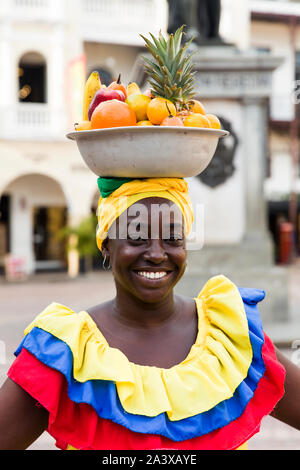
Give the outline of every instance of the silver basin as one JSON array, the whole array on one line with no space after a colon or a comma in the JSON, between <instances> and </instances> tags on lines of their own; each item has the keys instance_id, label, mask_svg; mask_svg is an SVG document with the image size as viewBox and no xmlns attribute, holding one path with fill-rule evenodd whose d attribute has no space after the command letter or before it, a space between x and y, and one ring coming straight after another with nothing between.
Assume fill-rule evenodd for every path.
<instances>
[{"instance_id":1,"label":"silver basin","mask_svg":"<svg viewBox=\"0 0 300 470\"><path fill-rule=\"evenodd\" d=\"M221 130L181 127L144 126L125 127L73 132L67 134L68 138L76 141L82 158L91 171L100 176L139 178L148 177L191 177L200 174L209 164L214 155L219 139L228 135L227 131Z\"/></svg>"}]
</instances>

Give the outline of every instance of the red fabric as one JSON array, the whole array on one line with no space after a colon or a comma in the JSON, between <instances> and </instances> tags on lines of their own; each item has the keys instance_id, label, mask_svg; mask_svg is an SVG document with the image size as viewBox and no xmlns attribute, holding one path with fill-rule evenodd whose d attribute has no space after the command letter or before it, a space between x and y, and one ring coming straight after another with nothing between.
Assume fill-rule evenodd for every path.
<instances>
[{"instance_id":1,"label":"red fabric","mask_svg":"<svg viewBox=\"0 0 300 470\"><path fill-rule=\"evenodd\" d=\"M66 449L68 444L78 449L91 450L148 450L152 449L205 450L232 450L238 448L257 432L259 431L261 419L271 412L284 393L284 387L285 371L282 365L278 363L273 345L270 339L266 335L263 350L263 355L266 371L259 383L254 396L250 401L241 417L222 428L206 435L181 442L176 442L161 436L135 433L120 425L99 417L91 406L83 403L77 404L71 401L67 393L67 381L61 373L48 367L38 360L24 348L9 370L8 376L48 410L49 414L48 432L56 439L56 445L62 449Z\"/></svg>"}]
</instances>

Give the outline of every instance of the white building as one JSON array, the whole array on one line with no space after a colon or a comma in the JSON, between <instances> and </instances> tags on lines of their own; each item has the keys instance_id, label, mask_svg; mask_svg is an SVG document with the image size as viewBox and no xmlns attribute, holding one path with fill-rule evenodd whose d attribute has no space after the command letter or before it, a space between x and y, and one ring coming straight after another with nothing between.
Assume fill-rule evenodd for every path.
<instances>
[{"instance_id":1,"label":"white building","mask_svg":"<svg viewBox=\"0 0 300 470\"><path fill-rule=\"evenodd\" d=\"M81 117L81 109L84 83L87 76L92 70L99 70L103 81L112 81L122 72L122 80L127 84L137 54L142 50L143 42L138 33L165 31L167 24L167 3L163 0L0 0L0 73L1 79L0 102L0 192L1 201L0 230L0 264L8 251L15 257L24 259L26 272L32 273L39 268L64 266L66 262L63 243L56 239L57 230L67 222L74 224L90 213L97 201L98 193L96 176L86 169L73 142L66 140L65 135Z\"/></svg>"},{"instance_id":2,"label":"white building","mask_svg":"<svg viewBox=\"0 0 300 470\"><path fill-rule=\"evenodd\" d=\"M299 132L300 100L300 2L268 0L254 1L250 0L251 16L250 45L264 54L271 54L284 58L282 65L274 72L270 105L269 146L269 158L265 184L265 195L269 202L269 208L270 226L276 239L276 222L278 218L284 218L292 220L296 227L298 238L298 251L300 251L300 220L299 216L300 210L299 198L300 188Z\"/></svg>"},{"instance_id":3,"label":"white building","mask_svg":"<svg viewBox=\"0 0 300 470\"><path fill-rule=\"evenodd\" d=\"M139 34L158 33L159 29L166 32L168 17L167 0L1 0L0 5L0 216L0 267L4 260L4 255L8 253L24 260L26 272L31 273L38 269L66 267L66 257L63 243L56 238L57 230L67 222L75 224L90 213L97 203L98 193L96 177L84 166L74 143L64 137L81 117L82 96L85 79L92 70L99 70L103 81L112 81L121 73L123 82L128 83L136 57L145 47ZM289 144L290 123L294 116L290 96L297 56L291 50L291 25L285 18L300 19L300 5L273 1L222 0L221 36L243 50L251 46L265 52L270 49L274 54L286 57L286 61L274 76L273 95L271 106L271 176L266 183L266 195L270 197L290 191L291 167ZM296 25L295 44L300 52L300 29Z\"/></svg>"}]
</instances>

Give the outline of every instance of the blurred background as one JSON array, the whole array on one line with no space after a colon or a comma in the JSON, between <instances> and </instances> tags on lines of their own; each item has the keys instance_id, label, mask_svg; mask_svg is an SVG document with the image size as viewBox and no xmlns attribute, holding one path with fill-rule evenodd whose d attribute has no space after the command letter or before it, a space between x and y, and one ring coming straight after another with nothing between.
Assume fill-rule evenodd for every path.
<instances>
[{"instance_id":1,"label":"blurred background","mask_svg":"<svg viewBox=\"0 0 300 470\"><path fill-rule=\"evenodd\" d=\"M139 34L170 32L170 13L181 2L162 0L0 0L0 308L1 340L6 348L1 370L3 375L12 359L11 355L24 327L57 293L56 301L70 303L73 308L87 308L86 297L99 303L114 292L111 275L102 270L102 257L95 245L96 211L99 195L96 178L84 164L74 143L64 137L82 117L83 87L91 71L99 71L102 83L109 85L121 72L122 82L136 81L142 87L146 86L140 63L140 56L145 53L144 43ZM195 201L204 201L206 206L205 237L206 247L197 259L193 253L188 275L196 281L188 283L192 288L209 275L222 272L241 285L266 289L272 299L262 311L270 337L300 364L300 358L294 354L300 345L300 292L300 146L300 2L269 0L221 0L218 38L203 37L200 27L196 64L197 96L211 112L219 115L232 134L228 145L220 145L215 161L204 175L191 181L191 192ZM300 449L299 439L285 429L272 435L270 426L268 446L277 445L283 435L282 447L290 445ZM197 3L182 0L182 18L188 19L187 10ZM189 294L187 283L180 289ZM263 441L258 441L257 448L263 448Z\"/></svg>"}]
</instances>

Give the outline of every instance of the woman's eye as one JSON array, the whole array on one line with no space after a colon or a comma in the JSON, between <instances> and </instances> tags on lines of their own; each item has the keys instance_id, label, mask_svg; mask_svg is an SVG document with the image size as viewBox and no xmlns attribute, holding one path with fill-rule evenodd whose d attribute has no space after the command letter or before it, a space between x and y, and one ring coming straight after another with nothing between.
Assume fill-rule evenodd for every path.
<instances>
[{"instance_id":1,"label":"woman's eye","mask_svg":"<svg viewBox=\"0 0 300 470\"><path fill-rule=\"evenodd\" d=\"M164 239L165 242L174 243L182 243L182 237L178 235L179 236L171 236L168 238Z\"/></svg>"},{"instance_id":2,"label":"woman's eye","mask_svg":"<svg viewBox=\"0 0 300 470\"><path fill-rule=\"evenodd\" d=\"M132 242L146 242L147 240L147 238L137 237L131 237L129 235L127 239Z\"/></svg>"}]
</instances>

